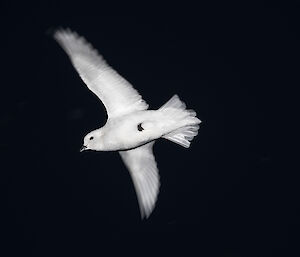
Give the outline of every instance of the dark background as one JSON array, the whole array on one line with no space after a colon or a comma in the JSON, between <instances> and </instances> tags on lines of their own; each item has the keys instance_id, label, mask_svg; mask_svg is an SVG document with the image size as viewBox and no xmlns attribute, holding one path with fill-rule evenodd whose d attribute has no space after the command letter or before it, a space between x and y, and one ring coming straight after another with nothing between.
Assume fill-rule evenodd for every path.
<instances>
[{"instance_id":1,"label":"dark background","mask_svg":"<svg viewBox=\"0 0 300 257\"><path fill-rule=\"evenodd\" d=\"M152 251L156 254L170 255L172 251L188 256L193 254L210 256L297 256L296 246L299 241L299 179L296 168L291 164L296 155L288 154L291 133L298 117L290 115L295 108L295 88L299 86L299 9L270 6L262 2L256 6L239 6L232 4L193 7L190 13L178 6L175 12L160 5L147 13L133 8L133 15L123 15L121 6L119 14L109 15L100 3L80 10L81 6L73 7L47 3L32 6L6 5L1 16L1 151L1 250L4 256L107 256L116 251L145 254ZM149 219L141 221L136 196L131 179L118 154L102 152L78 152L85 134L105 124L106 116L104 107L82 82L64 52L52 38L51 33L60 26L69 27L82 35L95 46L108 62L136 88L153 109L157 109L176 93L191 108L195 110L202 121L199 133L188 150L165 140L160 140L153 146L161 177L161 188L156 207Z\"/></svg>"}]
</instances>

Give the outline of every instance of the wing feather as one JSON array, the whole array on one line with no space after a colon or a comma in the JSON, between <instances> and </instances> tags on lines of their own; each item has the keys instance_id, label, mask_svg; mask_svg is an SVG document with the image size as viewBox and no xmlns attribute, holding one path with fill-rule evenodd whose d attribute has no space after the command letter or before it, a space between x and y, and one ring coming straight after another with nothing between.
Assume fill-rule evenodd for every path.
<instances>
[{"instance_id":1,"label":"wing feather","mask_svg":"<svg viewBox=\"0 0 300 257\"><path fill-rule=\"evenodd\" d=\"M148 218L155 206L155 205L159 191L159 186L160 186L158 170L156 162L152 150L154 142L150 142L150 143L131 150L119 152L125 164L128 169L133 181L135 188L139 204L141 214L142 218L144 217Z\"/></svg>"},{"instance_id":2,"label":"wing feather","mask_svg":"<svg viewBox=\"0 0 300 257\"><path fill-rule=\"evenodd\" d=\"M79 36L77 33L68 29L66 30L59 30L54 33L54 37L70 58L73 65L82 79L91 91L98 96L98 97L103 103L106 109L109 118L140 110L145 110L148 108L148 104L144 101L139 93L135 90L131 84L127 81L108 65L101 55L84 38Z\"/></svg>"}]
</instances>

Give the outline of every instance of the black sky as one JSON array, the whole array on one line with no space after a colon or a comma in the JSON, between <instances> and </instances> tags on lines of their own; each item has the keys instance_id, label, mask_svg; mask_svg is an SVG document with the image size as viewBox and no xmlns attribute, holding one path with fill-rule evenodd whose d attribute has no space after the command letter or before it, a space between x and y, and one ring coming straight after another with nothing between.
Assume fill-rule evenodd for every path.
<instances>
[{"instance_id":1,"label":"black sky","mask_svg":"<svg viewBox=\"0 0 300 257\"><path fill-rule=\"evenodd\" d=\"M293 96L293 87L298 87L299 54L298 9L273 7L262 4L258 6L223 6L217 9L213 6L196 9L191 13L155 13L144 15L137 10L135 15L96 15L64 13L54 4L14 9L11 5L2 17L1 61L2 65L1 122L2 139L1 144L2 165L1 178L1 232L4 256L81 256L98 256L108 249L113 251L125 249L134 252L136 244L144 247L154 245L174 250L178 247L188 251L197 251L204 256L282 256L288 253L292 257L299 237L299 186L296 170L290 162L282 163L289 131L281 129L294 126L289 117L295 103L286 97ZM121 75L131 82L153 109L157 109L176 93L191 108L195 110L202 121L198 136L194 140L190 149L185 149L166 140L160 140L153 146L161 177L161 189L156 207L149 220L141 221L136 196L130 177L117 153L90 152L78 153L84 134L103 125L106 119L104 107L82 82L64 52L50 36L57 27L69 27L85 37Z\"/></svg>"}]
</instances>

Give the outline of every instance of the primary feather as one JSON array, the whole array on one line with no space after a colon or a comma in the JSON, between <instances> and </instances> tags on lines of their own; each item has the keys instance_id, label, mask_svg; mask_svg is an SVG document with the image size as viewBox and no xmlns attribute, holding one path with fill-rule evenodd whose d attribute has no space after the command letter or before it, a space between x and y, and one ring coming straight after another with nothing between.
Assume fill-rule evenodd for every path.
<instances>
[{"instance_id":1,"label":"primary feather","mask_svg":"<svg viewBox=\"0 0 300 257\"><path fill-rule=\"evenodd\" d=\"M138 200L142 219L144 216L148 218L152 211L155 205L156 200L158 195L160 183L157 165L153 154L152 149L154 142L151 142L147 144L131 150L119 152L125 164L129 171L133 181L137 195Z\"/></svg>"},{"instance_id":2,"label":"primary feather","mask_svg":"<svg viewBox=\"0 0 300 257\"><path fill-rule=\"evenodd\" d=\"M144 110L148 109L148 104L144 101L139 93L133 88L131 84L127 81L108 65L101 55L82 37L76 33L69 30L59 30L53 35L56 40L66 52L71 60L72 63L82 79L91 91L98 96L98 97L103 103L107 111L108 117L111 118L135 111Z\"/></svg>"}]
</instances>

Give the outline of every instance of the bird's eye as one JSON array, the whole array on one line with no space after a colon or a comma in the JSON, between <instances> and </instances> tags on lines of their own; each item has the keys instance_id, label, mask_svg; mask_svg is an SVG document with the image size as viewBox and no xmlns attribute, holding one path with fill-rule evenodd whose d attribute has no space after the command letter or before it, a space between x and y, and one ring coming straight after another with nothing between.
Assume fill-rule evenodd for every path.
<instances>
[{"instance_id":1,"label":"bird's eye","mask_svg":"<svg viewBox=\"0 0 300 257\"><path fill-rule=\"evenodd\" d=\"M139 123L137 126L138 130L141 131L145 129L141 126L142 124L143 123Z\"/></svg>"},{"instance_id":2,"label":"bird's eye","mask_svg":"<svg viewBox=\"0 0 300 257\"><path fill-rule=\"evenodd\" d=\"M93 140L94 137L92 136L88 139Z\"/></svg>"}]
</instances>

